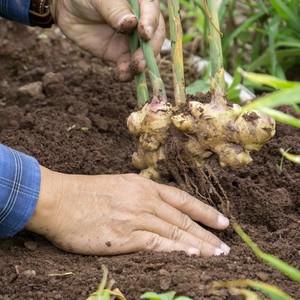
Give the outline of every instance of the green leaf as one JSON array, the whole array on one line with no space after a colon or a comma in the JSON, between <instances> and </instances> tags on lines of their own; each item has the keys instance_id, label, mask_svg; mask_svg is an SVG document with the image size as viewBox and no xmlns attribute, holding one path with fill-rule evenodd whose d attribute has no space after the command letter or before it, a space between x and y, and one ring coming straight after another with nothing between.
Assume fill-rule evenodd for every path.
<instances>
[{"instance_id":1,"label":"green leaf","mask_svg":"<svg viewBox=\"0 0 300 300\"><path fill-rule=\"evenodd\" d=\"M177 297L179 298L174 299L176 292L172 291L167 293L162 294L158 294L153 292L147 292L140 296L141 299L158 300L192 300L191 298L183 296Z\"/></svg>"},{"instance_id":2,"label":"green leaf","mask_svg":"<svg viewBox=\"0 0 300 300\"><path fill-rule=\"evenodd\" d=\"M280 152L283 156L284 157L291 161L295 163L300 164L300 155L296 155L294 154L288 153L289 149L285 151L284 149L280 148L280 150L279 148Z\"/></svg>"},{"instance_id":3,"label":"green leaf","mask_svg":"<svg viewBox=\"0 0 300 300\"><path fill-rule=\"evenodd\" d=\"M295 112L300 113L300 106L295 103L296 104L292 104L293 109L294 107Z\"/></svg>"},{"instance_id":4,"label":"green leaf","mask_svg":"<svg viewBox=\"0 0 300 300\"><path fill-rule=\"evenodd\" d=\"M292 266L291 266L282 260L273 255L263 252L250 238L235 222L233 225L232 225L235 231L241 238L257 256L258 257L272 266L287 276L291 279L295 281L300 282L300 270L297 269Z\"/></svg>"},{"instance_id":5,"label":"green leaf","mask_svg":"<svg viewBox=\"0 0 300 300\"><path fill-rule=\"evenodd\" d=\"M172 291L164 294L159 294L152 292L147 292L140 296L142 297L139 298L143 299L156 300L173 300L176 293L177 292Z\"/></svg>"},{"instance_id":6,"label":"green leaf","mask_svg":"<svg viewBox=\"0 0 300 300\"><path fill-rule=\"evenodd\" d=\"M266 13L263 11L261 11L253 15L249 18L245 22L232 32L228 38L227 37L223 45L223 51L225 52L227 48L228 48L230 44L239 34L243 32L248 28L258 19L262 17Z\"/></svg>"},{"instance_id":7,"label":"green leaf","mask_svg":"<svg viewBox=\"0 0 300 300\"><path fill-rule=\"evenodd\" d=\"M245 297L245 300L261 300L261 298L254 292L246 289L232 288L231 287L230 292L235 295L240 295Z\"/></svg>"},{"instance_id":8,"label":"green leaf","mask_svg":"<svg viewBox=\"0 0 300 300\"><path fill-rule=\"evenodd\" d=\"M251 64L246 67L247 72L248 71L251 71L256 70L264 66L266 66L270 64L270 52L269 50L265 50L262 55L258 57L255 61L251 62ZM292 49L294 48L290 49L277 50L277 60L283 60L287 58L287 57L291 57L300 56L300 49Z\"/></svg>"},{"instance_id":9,"label":"green leaf","mask_svg":"<svg viewBox=\"0 0 300 300\"><path fill-rule=\"evenodd\" d=\"M278 0L270 0L271 3L274 8L278 13L295 31L299 33L300 31L300 18L286 5L286 1Z\"/></svg>"},{"instance_id":10,"label":"green leaf","mask_svg":"<svg viewBox=\"0 0 300 300\"><path fill-rule=\"evenodd\" d=\"M279 122L289 125L299 128L300 128L300 119L294 117L290 115L286 114L282 112L271 108L266 107L262 107L258 109L260 110L259 111L269 116Z\"/></svg>"},{"instance_id":11,"label":"green leaf","mask_svg":"<svg viewBox=\"0 0 300 300\"><path fill-rule=\"evenodd\" d=\"M246 104L243 108L244 111L257 110L258 110L263 107L267 107L272 108L284 105L291 105L295 104L300 103L300 86L296 86L288 89L277 91L257 99L250 103Z\"/></svg>"},{"instance_id":12,"label":"green leaf","mask_svg":"<svg viewBox=\"0 0 300 300\"><path fill-rule=\"evenodd\" d=\"M209 82L205 80L200 79L198 80L197 80L188 86L186 88L186 93L191 95L195 95L197 93L207 93L210 89L210 84Z\"/></svg>"},{"instance_id":13,"label":"green leaf","mask_svg":"<svg viewBox=\"0 0 300 300\"><path fill-rule=\"evenodd\" d=\"M228 100L230 100L232 102L239 104L241 103L240 96L241 90L239 88L235 88L233 89L229 89L227 92L227 96Z\"/></svg>"},{"instance_id":14,"label":"green leaf","mask_svg":"<svg viewBox=\"0 0 300 300\"><path fill-rule=\"evenodd\" d=\"M275 43L276 36L277 38L279 24L281 20L281 18L279 15L275 15L271 20L270 24L269 25L269 31L268 29L269 35L269 46L271 58L271 74L274 75L275 75L276 68L277 64L277 59Z\"/></svg>"},{"instance_id":15,"label":"green leaf","mask_svg":"<svg viewBox=\"0 0 300 300\"><path fill-rule=\"evenodd\" d=\"M243 76L244 77L254 82L272 87L276 89L285 89L295 87L300 87L300 82L296 82L284 80L280 79L276 77L264 74L261 74L249 72L244 72L242 69L238 68L238 70Z\"/></svg>"},{"instance_id":16,"label":"green leaf","mask_svg":"<svg viewBox=\"0 0 300 300\"><path fill-rule=\"evenodd\" d=\"M274 286L264 283L257 281L245 279L244 280L240 280L224 282L216 282L213 284L213 288L218 288L225 287L229 288L242 287L250 287L260 291L274 300L292 300L294 299L281 290Z\"/></svg>"}]
</instances>

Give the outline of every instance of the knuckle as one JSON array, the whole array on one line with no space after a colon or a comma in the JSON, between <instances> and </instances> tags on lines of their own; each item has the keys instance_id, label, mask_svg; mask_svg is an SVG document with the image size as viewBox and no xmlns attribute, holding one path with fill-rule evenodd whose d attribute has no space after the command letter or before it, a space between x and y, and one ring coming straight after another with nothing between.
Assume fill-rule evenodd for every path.
<instances>
[{"instance_id":1,"label":"knuckle","mask_svg":"<svg viewBox=\"0 0 300 300\"><path fill-rule=\"evenodd\" d=\"M207 205L203 205L201 209L202 210L202 214L208 219L211 219L213 217L215 210L211 207Z\"/></svg>"},{"instance_id":2,"label":"knuckle","mask_svg":"<svg viewBox=\"0 0 300 300\"><path fill-rule=\"evenodd\" d=\"M188 230L192 229L194 223L193 222L188 215L184 214L181 214L180 217L179 221L180 225L180 229L181 228L186 231L190 231Z\"/></svg>"},{"instance_id":3,"label":"knuckle","mask_svg":"<svg viewBox=\"0 0 300 300\"><path fill-rule=\"evenodd\" d=\"M178 193L178 202L180 203L178 203L180 207L185 207L189 202L189 195L185 192L181 190L179 190Z\"/></svg>"},{"instance_id":4,"label":"knuckle","mask_svg":"<svg viewBox=\"0 0 300 300\"><path fill-rule=\"evenodd\" d=\"M211 244L214 242L215 242L216 238L212 233L206 230L203 230L202 236L202 240Z\"/></svg>"},{"instance_id":5,"label":"knuckle","mask_svg":"<svg viewBox=\"0 0 300 300\"><path fill-rule=\"evenodd\" d=\"M180 229L179 228L179 227L172 225L170 228L169 233L168 235L171 240L176 241L180 240L180 239L182 235L182 233Z\"/></svg>"},{"instance_id":6,"label":"knuckle","mask_svg":"<svg viewBox=\"0 0 300 300\"><path fill-rule=\"evenodd\" d=\"M161 237L158 235L152 234L148 239L145 244L145 250L150 251L158 251L160 249L162 241Z\"/></svg>"}]
</instances>

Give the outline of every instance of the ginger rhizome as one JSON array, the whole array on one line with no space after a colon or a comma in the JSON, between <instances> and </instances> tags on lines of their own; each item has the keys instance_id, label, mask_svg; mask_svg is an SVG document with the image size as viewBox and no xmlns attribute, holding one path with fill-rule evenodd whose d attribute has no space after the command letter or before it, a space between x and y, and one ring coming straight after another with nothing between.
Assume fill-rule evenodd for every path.
<instances>
[{"instance_id":1,"label":"ginger rhizome","mask_svg":"<svg viewBox=\"0 0 300 300\"><path fill-rule=\"evenodd\" d=\"M155 97L150 104L146 104L140 111L133 112L128 119L128 128L132 134L139 137L139 142L138 151L133 154L133 163L136 168L140 169L142 175L155 179L159 179L159 163L162 164L167 154L165 148L165 141L175 132L170 130L171 126L175 127L179 132L185 136L180 152L186 163L201 167L205 160L214 153L217 155L221 165L235 168L239 168L248 164L252 161L249 151L258 150L268 141L272 138L275 132L275 124L273 120L268 117L257 112L243 113L241 107L236 104L230 104L221 96L218 100L216 95L212 95L210 103L202 103L198 101L190 101L187 105L185 112L178 114L176 109L168 103L159 100Z\"/></svg>"},{"instance_id":2,"label":"ginger rhizome","mask_svg":"<svg viewBox=\"0 0 300 300\"><path fill-rule=\"evenodd\" d=\"M139 137L139 143L137 152L134 153L132 159L135 167L141 170L141 175L150 178L157 179L159 178L158 165L159 162L165 159L163 147L165 142L171 122L172 113L172 105L156 97L154 97L151 103L145 105L140 111L134 112L128 117L127 123L130 133Z\"/></svg>"},{"instance_id":3,"label":"ginger rhizome","mask_svg":"<svg viewBox=\"0 0 300 300\"><path fill-rule=\"evenodd\" d=\"M203 103L196 101L189 102L189 114L185 113L173 116L172 121L176 127L190 137L184 146L186 154L193 158L196 164L200 167L205 158L209 157L213 153L217 154L220 163L223 167L228 166L235 168L239 168L249 164L252 160L249 154L251 150L258 150L268 141L272 138L275 132L275 124L272 119L257 112L241 113L242 109L239 105L235 104L230 105L222 95L218 96L213 94L210 103Z\"/></svg>"}]
</instances>

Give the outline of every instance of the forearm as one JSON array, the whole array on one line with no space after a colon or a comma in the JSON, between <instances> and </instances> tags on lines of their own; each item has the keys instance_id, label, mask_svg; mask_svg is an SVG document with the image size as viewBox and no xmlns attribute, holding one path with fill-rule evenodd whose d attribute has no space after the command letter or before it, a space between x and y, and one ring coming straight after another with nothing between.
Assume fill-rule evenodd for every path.
<instances>
[{"instance_id":1,"label":"forearm","mask_svg":"<svg viewBox=\"0 0 300 300\"><path fill-rule=\"evenodd\" d=\"M29 25L30 24L29 19L29 12L30 0L0 0L0 16L10 20Z\"/></svg>"},{"instance_id":2,"label":"forearm","mask_svg":"<svg viewBox=\"0 0 300 300\"><path fill-rule=\"evenodd\" d=\"M41 173L39 164L34 158L19 152L0 144L0 238L12 236L24 228L31 218L36 207L39 195L40 189Z\"/></svg>"},{"instance_id":3,"label":"forearm","mask_svg":"<svg viewBox=\"0 0 300 300\"><path fill-rule=\"evenodd\" d=\"M49 0L0 0L0 17L3 17L7 19L28 25L35 26L46 28L50 28L53 23L53 19L50 11L49 4Z\"/></svg>"}]
</instances>

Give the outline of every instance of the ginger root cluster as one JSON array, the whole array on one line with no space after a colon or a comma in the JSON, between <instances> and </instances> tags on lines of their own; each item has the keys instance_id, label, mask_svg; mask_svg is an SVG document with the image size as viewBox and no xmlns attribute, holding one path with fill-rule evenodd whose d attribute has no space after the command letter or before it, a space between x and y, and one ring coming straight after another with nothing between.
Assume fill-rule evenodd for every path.
<instances>
[{"instance_id":1,"label":"ginger root cluster","mask_svg":"<svg viewBox=\"0 0 300 300\"><path fill-rule=\"evenodd\" d=\"M133 154L133 163L135 167L141 170L141 175L154 179L159 179L159 175L158 164L164 161L166 156L165 145L167 138L171 133L170 126L176 126L174 127L186 136L182 143L182 155L186 163L199 167L203 164L206 159L213 154L217 155L222 167L228 166L234 168L239 168L248 164L252 161L250 151L259 149L275 135L275 124L274 120L260 113L254 111L247 113L243 113L241 107L236 104L229 104L223 95L212 95L210 103L203 103L196 101L190 101L187 108L184 112L180 113L168 103L159 99L154 97L151 103L146 104L140 111L134 112L128 117L127 124L130 132L134 135L139 137L138 151Z\"/></svg>"}]
</instances>

